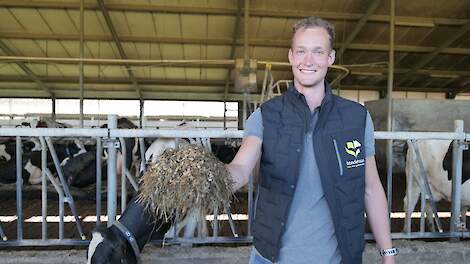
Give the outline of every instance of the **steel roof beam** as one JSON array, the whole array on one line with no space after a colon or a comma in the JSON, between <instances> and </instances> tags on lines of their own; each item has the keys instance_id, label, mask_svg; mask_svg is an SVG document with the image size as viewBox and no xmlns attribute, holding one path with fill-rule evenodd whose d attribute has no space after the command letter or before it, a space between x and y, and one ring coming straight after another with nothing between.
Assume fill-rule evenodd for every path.
<instances>
[{"instance_id":1,"label":"steel roof beam","mask_svg":"<svg viewBox=\"0 0 470 264\"><path fill-rule=\"evenodd\" d=\"M167 6L147 4L135 4L107 3L107 10L111 11L136 12L157 12L166 13L189 14L227 15L236 16L239 8L221 8L205 7L183 6ZM442 18L437 17L433 18L429 17L396 16L396 26L431 27L437 25L458 26L467 23L468 19ZM0 0L0 7L23 8L71 9L79 9L79 2L49 1L22 1ZM255 17L296 18L304 18L312 15L312 11L285 10L250 9L250 16ZM360 20L363 14L355 13L329 12L315 11L315 15L330 20ZM389 23L389 15L371 15L368 20L372 22ZM85 9L97 10L100 9L99 4L91 2L85 2Z\"/></svg>"},{"instance_id":2,"label":"steel roof beam","mask_svg":"<svg viewBox=\"0 0 470 264\"><path fill-rule=\"evenodd\" d=\"M348 37L339 50L337 55L338 59L340 58L349 47L352 42L356 37L362 29L367 22L367 21L376 10L381 2L381 0L374 0L369 6L366 12L361 18L352 31L348 36Z\"/></svg>"},{"instance_id":3,"label":"steel roof beam","mask_svg":"<svg viewBox=\"0 0 470 264\"><path fill-rule=\"evenodd\" d=\"M101 11L104 17L109 30L111 33L114 42L122 59L126 59L128 58L122 46L121 42L113 24L110 16L106 6L105 5L103 0L97 0L98 3ZM129 65L125 65L126 70L133 85L139 99L143 101L143 98L141 90Z\"/></svg>"},{"instance_id":4,"label":"steel roof beam","mask_svg":"<svg viewBox=\"0 0 470 264\"><path fill-rule=\"evenodd\" d=\"M230 53L230 59L235 59L235 53L237 45L237 34L238 34L241 17L242 7L242 0L238 0L238 11L236 17L235 23L232 35L232 41ZM227 96L229 88L231 73L231 69L229 68L227 72L226 80L225 85L224 96Z\"/></svg>"},{"instance_id":5,"label":"steel roof beam","mask_svg":"<svg viewBox=\"0 0 470 264\"><path fill-rule=\"evenodd\" d=\"M50 98L54 98L55 96L54 94L34 72L23 62L17 61L19 62L15 62L29 77L32 80L43 90L45 91ZM15 56L15 54L1 39L0 42L0 49L7 55L11 56Z\"/></svg>"},{"instance_id":6,"label":"steel roof beam","mask_svg":"<svg viewBox=\"0 0 470 264\"><path fill-rule=\"evenodd\" d=\"M441 53L459 38L469 31L470 29L470 21L463 25L465 26L460 27L458 31L453 34L449 37L443 38L446 40L442 43L431 52L431 53L420 60L414 65L410 71L405 74L406 75L401 78L401 80L396 83L396 86L398 86L406 81L412 76L415 74L418 69L420 69L425 66L430 62L440 53Z\"/></svg>"},{"instance_id":7,"label":"steel roof beam","mask_svg":"<svg viewBox=\"0 0 470 264\"><path fill-rule=\"evenodd\" d=\"M211 45L232 46L233 39L229 38L182 38L160 37L138 36L128 36L122 35L118 37L120 42L151 43L174 44L194 44L198 45L202 44ZM0 31L0 38L5 39L21 39L44 40L79 40L79 34L64 34L42 33L28 33ZM253 38L249 40L251 46L264 47L269 47L290 48L290 40L277 40ZM350 43L346 49L353 50L378 51L388 52L389 44ZM395 52L426 53L431 53L440 47L425 46L395 45ZM470 48L452 48L446 47L439 51L444 54L466 55L470 55ZM114 37L107 35L85 35L85 41L114 41ZM237 39L236 46L243 46L243 40ZM342 43L336 43L336 48L340 49L346 44Z\"/></svg>"}]
</instances>

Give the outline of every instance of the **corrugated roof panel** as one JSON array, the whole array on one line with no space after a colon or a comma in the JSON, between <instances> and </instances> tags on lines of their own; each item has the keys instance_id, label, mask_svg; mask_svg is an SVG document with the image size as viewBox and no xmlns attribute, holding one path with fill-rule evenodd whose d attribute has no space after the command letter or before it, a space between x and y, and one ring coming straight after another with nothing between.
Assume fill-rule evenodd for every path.
<instances>
[{"instance_id":1,"label":"corrugated roof panel","mask_svg":"<svg viewBox=\"0 0 470 264\"><path fill-rule=\"evenodd\" d=\"M85 41L86 47L85 51L86 57L90 57L89 50L92 54L94 58L103 58L110 59L117 58L116 55L118 56L116 53L116 48L113 42L105 41ZM78 52L78 43L76 42L71 42L73 43L69 43L67 50L71 49L77 52Z\"/></svg>"},{"instance_id":2,"label":"corrugated roof panel","mask_svg":"<svg viewBox=\"0 0 470 264\"><path fill-rule=\"evenodd\" d=\"M191 93L204 92L215 93L219 92L223 92L224 87L220 86L198 86L200 85L191 86L173 85L175 86L165 85L143 85L142 87L144 88L144 92L166 92L172 94L170 93L187 92Z\"/></svg>"},{"instance_id":3,"label":"corrugated roof panel","mask_svg":"<svg viewBox=\"0 0 470 264\"><path fill-rule=\"evenodd\" d=\"M207 69L207 80L224 80L226 76L227 72L227 70L225 69L214 69L210 68L212 69Z\"/></svg>"},{"instance_id":4,"label":"corrugated roof panel","mask_svg":"<svg viewBox=\"0 0 470 264\"><path fill-rule=\"evenodd\" d=\"M458 70L468 70L470 63L470 56L460 56L463 57L460 59L456 65L454 65L453 69Z\"/></svg>"},{"instance_id":5,"label":"corrugated roof panel","mask_svg":"<svg viewBox=\"0 0 470 264\"><path fill-rule=\"evenodd\" d=\"M50 32L50 31L44 20L41 17L36 9L15 8L11 8L12 14L19 20L21 24L25 26L26 30L30 31L31 32Z\"/></svg>"},{"instance_id":6,"label":"corrugated roof panel","mask_svg":"<svg viewBox=\"0 0 470 264\"><path fill-rule=\"evenodd\" d=\"M121 44L125 53L129 59L141 59L139 55L140 55L138 50L136 44L131 42L121 42Z\"/></svg>"},{"instance_id":7,"label":"corrugated roof panel","mask_svg":"<svg viewBox=\"0 0 470 264\"><path fill-rule=\"evenodd\" d=\"M15 55L28 56L36 56L40 57L45 56L43 52L40 48L35 42L34 40L22 39L10 39L7 43L8 46L14 51Z\"/></svg>"},{"instance_id":8,"label":"corrugated roof panel","mask_svg":"<svg viewBox=\"0 0 470 264\"><path fill-rule=\"evenodd\" d=\"M132 35L131 29L128 24L126 14L125 12L115 11L108 11L109 15L111 19L113 25L118 35ZM110 35L111 34L106 23L104 21L103 25L105 29L105 32Z\"/></svg>"},{"instance_id":9,"label":"corrugated roof panel","mask_svg":"<svg viewBox=\"0 0 470 264\"><path fill-rule=\"evenodd\" d=\"M420 28L410 27L397 27L395 35L396 40L396 44L397 43L401 45L419 45L430 33L431 35L434 28L428 28L424 27Z\"/></svg>"},{"instance_id":10,"label":"corrugated roof panel","mask_svg":"<svg viewBox=\"0 0 470 264\"><path fill-rule=\"evenodd\" d=\"M140 78L145 79L149 78L149 67L143 67L131 66L130 68L133 73L135 77L135 78L139 79ZM128 78L128 75L126 71L126 76L124 76L124 78Z\"/></svg>"},{"instance_id":11,"label":"corrugated roof panel","mask_svg":"<svg viewBox=\"0 0 470 264\"><path fill-rule=\"evenodd\" d=\"M185 70L184 68L176 67L166 67L165 73L167 79L184 79L185 75Z\"/></svg>"},{"instance_id":12,"label":"corrugated roof panel","mask_svg":"<svg viewBox=\"0 0 470 264\"><path fill-rule=\"evenodd\" d=\"M208 36L211 38L232 38L233 36L233 32L235 25L236 17L234 16L209 16L208 19L209 22L208 27ZM242 32L242 26L243 28L242 20L240 20L239 31L239 33Z\"/></svg>"},{"instance_id":13,"label":"corrugated roof panel","mask_svg":"<svg viewBox=\"0 0 470 264\"><path fill-rule=\"evenodd\" d=\"M208 7L226 8L230 7L235 8L237 7L237 1L231 0L206 0L205 2ZM203 1L198 1L201 2Z\"/></svg>"},{"instance_id":14,"label":"corrugated roof panel","mask_svg":"<svg viewBox=\"0 0 470 264\"><path fill-rule=\"evenodd\" d=\"M101 76L112 78L110 77L122 77L127 78L128 76L127 72L125 69L125 67L121 66L108 65L106 66L101 66L100 70L102 75Z\"/></svg>"},{"instance_id":15,"label":"corrugated roof panel","mask_svg":"<svg viewBox=\"0 0 470 264\"><path fill-rule=\"evenodd\" d=\"M149 58L150 59L160 59L162 58L161 51L161 44L156 43L158 44L151 43L150 45Z\"/></svg>"},{"instance_id":16,"label":"corrugated roof panel","mask_svg":"<svg viewBox=\"0 0 470 264\"><path fill-rule=\"evenodd\" d=\"M45 40L41 41L36 41L43 51L47 53L47 56L52 57L68 57L68 54L59 41L53 40ZM42 55L46 57L46 54Z\"/></svg>"},{"instance_id":17,"label":"corrugated roof panel","mask_svg":"<svg viewBox=\"0 0 470 264\"><path fill-rule=\"evenodd\" d=\"M11 13L8 8L0 8L0 30L4 31L17 32L21 32L24 30L23 25L19 24L17 20Z\"/></svg>"},{"instance_id":18,"label":"corrugated roof panel","mask_svg":"<svg viewBox=\"0 0 470 264\"><path fill-rule=\"evenodd\" d=\"M61 72L64 76L69 77L77 77L77 81L78 83L78 77L79 72L78 65L65 64L61 64L63 65L60 65Z\"/></svg>"},{"instance_id":19,"label":"corrugated roof panel","mask_svg":"<svg viewBox=\"0 0 470 264\"><path fill-rule=\"evenodd\" d=\"M460 60L466 56L451 55L449 54L440 54L427 64L427 67L431 68L442 69L448 69L459 63Z\"/></svg>"},{"instance_id":20,"label":"corrugated roof panel","mask_svg":"<svg viewBox=\"0 0 470 264\"><path fill-rule=\"evenodd\" d=\"M186 68L186 75L188 80L201 80L206 79L205 76L205 72L202 71L205 71L201 68Z\"/></svg>"},{"instance_id":21,"label":"corrugated roof panel","mask_svg":"<svg viewBox=\"0 0 470 264\"><path fill-rule=\"evenodd\" d=\"M66 51L69 54L73 57L77 58L80 57L79 47L79 43L75 41L61 41L61 43L63 47Z\"/></svg>"},{"instance_id":22,"label":"corrugated roof panel","mask_svg":"<svg viewBox=\"0 0 470 264\"><path fill-rule=\"evenodd\" d=\"M46 65L44 64L28 64L27 66L34 74L39 76L42 75L46 75Z\"/></svg>"},{"instance_id":23,"label":"corrugated roof panel","mask_svg":"<svg viewBox=\"0 0 470 264\"><path fill-rule=\"evenodd\" d=\"M22 89L33 88L39 90L37 91L42 91L42 89L38 87L36 83L33 82L31 83L16 82L6 83L0 82L0 88L5 89Z\"/></svg>"},{"instance_id":24,"label":"corrugated roof panel","mask_svg":"<svg viewBox=\"0 0 470 264\"><path fill-rule=\"evenodd\" d=\"M231 46L210 45L209 45L207 46L203 46L202 49L203 59L211 59L209 60L218 59L233 59L231 58L230 58Z\"/></svg>"},{"instance_id":25,"label":"corrugated roof panel","mask_svg":"<svg viewBox=\"0 0 470 264\"><path fill-rule=\"evenodd\" d=\"M76 24L77 28L75 26L73 21L71 19L67 14L68 11L64 10L50 9L38 9L38 11L44 19L46 24L52 29L52 32L57 33L69 34L74 33L78 33L77 29L81 24ZM86 12L84 18L86 20L90 20L89 16L90 12ZM48 30L43 32L50 32Z\"/></svg>"},{"instance_id":26,"label":"corrugated roof panel","mask_svg":"<svg viewBox=\"0 0 470 264\"><path fill-rule=\"evenodd\" d=\"M375 23L371 23L364 25L361 31L357 35L353 41L353 43L388 43L388 38L389 34L388 32L388 28L384 28L383 24ZM349 37L350 31L346 32L346 36L344 36L344 40L345 40ZM343 41L342 37L338 37L340 38L337 38L337 42L343 42Z\"/></svg>"},{"instance_id":27,"label":"corrugated roof panel","mask_svg":"<svg viewBox=\"0 0 470 264\"><path fill-rule=\"evenodd\" d=\"M275 49L267 47L253 47L252 58L255 58L259 60L278 61L287 61L287 59L288 49L283 49L284 53L282 57L278 55L282 52L279 52L282 48ZM277 59L272 59L275 58Z\"/></svg>"},{"instance_id":28,"label":"corrugated roof panel","mask_svg":"<svg viewBox=\"0 0 470 264\"><path fill-rule=\"evenodd\" d=\"M163 57L163 59L183 59L183 55L182 46L184 45L178 44L161 44L161 50Z\"/></svg>"},{"instance_id":29,"label":"corrugated roof panel","mask_svg":"<svg viewBox=\"0 0 470 264\"><path fill-rule=\"evenodd\" d=\"M90 77L94 78L98 77L102 77L102 73L100 73L100 71L103 66L93 65L85 65L84 68L84 73L85 77ZM77 79L77 84L78 82L78 77ZM78 75L78 72L77 73Z\"/></svg>"},{"instance_id":30,"label":"corrugated roof panel","mask_svg":"<svg viewBox=\"0 0 470 264\"><path fill-rule=\"evenodd\" d=\"M203 15L181 15L180 18L181 20L182 36L186 38L204 38L208 37L208 32L207 28L208 28L207 22L208 22L207 16Z\"/></svg>"},{"instance_id":31,"label":"corrugated roof panel","mask_svg":"<svg viewBox=\"0 0 470 264\"><path fill-rule=\"evenodd\" d=\"M469 3L468 1L454 0L435 0L433 1L410 1L403 5L397 5L396 10L397 15L404 16L415 16L436 17L453 17L468 18L468 11ZM387 13L389 5L384 5L387 7ZM423 9L423 4L427 6Z\"/></svg>"},{"instance_id":32,"label":"corrugated roof panel","mask_svg":"<svg viewBox=\"0 0 470 264\"><path fill-rule=\"evenodd\" d=\"M138 57L141 59L150 59L153 54L152 53L156 51L151 50L152 46L151 44L147 43L135 43L132 45L136 48L138 55Z\"/></svg>"},{"instance_id":33,"label":"corrugated roof panel","mask_svg":"<svg viewBox=\"0 0 470 264\"><path fill-rule=\"evenodd\" d=\"M166 72L167 70L163 67L151 67L149 71L150 77L150 78L155 79L165 79L166 77Z\"/></svg>"},{"instance_id":34,"label":"corrugated roof panel","mask_svg":"<svg viewBox=\"0 0 470 264\"><path fill-rule=\"evenodd\" d=\"M196 60L203 59L204 54L203 51L204 47L202 45L198 45L184 44L183 46L184 58L190 60Z\"/></svg>"},{"instance_id":35,"label":"corrugated roof panel","mask_svg":"<svg viewBox=\"0 0 470 264\"><path fill-rule=\"evenodd\" d=\"M262 38L267 38L276 40L277 39L285 39L285 35L286 29L290 28L292 26L288 24L286 19L272 18L262 18L259 22L259 28L257 28L257 32L254 33L254 37L264 39Z\"/></svg>"},{"instance_id":36,"label":"corrugated roof panel","mask_svg":"<svg viewBox=\"0 0 470 264\"><path fill-rule=\"evenodd\" d=\"M423 45L436 47L440 45L447 40L447 37L452 35L456 33L459 29L459 27L450 27L438 26L440 27L436 27L434 31L425 38L422 43Z\"/></svg>"},{"instance_id":37,"label":"corrugated roof panel","mask_svg":"<svg viewBox=\"0 0 470 264\"><path fill-rule=\"evenodd\" d=\"M466 34L462 36L455 41L452 46L456 47L469 48L470 46L470 35L468 34Z\"/></svg>"},{"instance_id":38,"label":"corrugated roof panel","mask_svg":"<svg viewBox=\"0 0 470 264\"><path fill-rule=\"evenodd\" d=\"M312 5L311 11L312 10L317 10L327 12L333 12L338 10L338 8L340 8L348 4L348 1L342 0L331 0L327 1L321 1L323 2L320 10L315 8L317 7ZM308 2L306 4L302 5L300 5L296 6L300 9L305 6L305 8L307 8Z\"/></svg>"},{"instance_id":39,"label":"corrugated roof panel","mask_svg":"<svg viewBox=\"0 0 470 264\"><path fill-rule=\"evenodd\" d=\"M179 16L176 14L171 14L159 13L154 15L154 18L157 30L157 36L172 37L181 37L181 34Z\"/></svg>"},{"instance_id":40,"label":"corrugated roof panel","mask_svg":"<svg viewBox=\"0 0 470 264\"><path fill-rule=\"evenodd\" d=\"M0 75L13 75L26 76L26 73L15 63L0 63Z\"/></svg>"},{"instance_id":41,"label":"corrugated roof panel","mask_svg":"<svg viewBox=\"0 0 470 264\"><path fill-rule=\"evenodd\" d=\"M154 27L151 13L139 12L126 12L127 22L128 22L131 29L132 35L139 36L155 37Z\"/></svg>"}]
</instances>

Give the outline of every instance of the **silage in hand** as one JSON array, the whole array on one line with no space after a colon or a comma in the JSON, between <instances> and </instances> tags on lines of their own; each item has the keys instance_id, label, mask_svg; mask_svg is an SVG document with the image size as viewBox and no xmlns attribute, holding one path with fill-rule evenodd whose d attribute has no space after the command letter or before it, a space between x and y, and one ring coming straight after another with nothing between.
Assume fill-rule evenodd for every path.
<instances>
[{"instance_id":1,"label":"silage in hand","mask_svg":"<svg viewBox=\"0 0 470 264\"><path fill-rule=\"evenodd\" d=\"M179 149L167 149L145 173L141 180L140 192L138 196L138 201L146 207L154 210L157 216L162 217L167 221L177 216L177 221L182 218L193 208L210 209L222 206L228 208L233 194L232 189L233 184L229 173L226 169L224 164L220 161L211 153L196 145L190 144Z\"/></svg>"}]
</instances>

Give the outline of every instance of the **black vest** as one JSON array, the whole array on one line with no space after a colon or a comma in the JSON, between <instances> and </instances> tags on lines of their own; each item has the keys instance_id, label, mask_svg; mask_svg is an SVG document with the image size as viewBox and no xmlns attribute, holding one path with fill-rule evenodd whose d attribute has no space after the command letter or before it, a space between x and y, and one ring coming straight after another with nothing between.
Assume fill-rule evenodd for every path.
<instances>
[{"instance_id":1,"label":"black vest","mask_svg":"<svg viewBox=\"0 0 470 264\"><path fill-rule=\"evenodd\" d=\"M362 255L364 247L364 206L365 184L365 149L363 145L367 110L362 105L333 95L329 86L325 81L325 96L320 107L318 120L313 132L313 139L314 151L326 200L330 209L334 224L335 232L342 258L344 264L362 263ZM283 95L269 100L261 106L263 125L263 138L258 197L253 232L255 247L262 256L274 262L278 260L281 241L298 178L304 138L310 123L310 111L304 96L292 86Z\"/></svg>"}]
</instances>

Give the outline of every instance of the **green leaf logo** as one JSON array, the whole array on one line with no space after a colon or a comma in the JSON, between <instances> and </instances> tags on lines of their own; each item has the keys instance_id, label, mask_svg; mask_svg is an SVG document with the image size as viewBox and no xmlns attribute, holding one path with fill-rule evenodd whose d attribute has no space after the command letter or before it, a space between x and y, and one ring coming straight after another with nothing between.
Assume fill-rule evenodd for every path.
<instances>
[{"instance_id":1,"label":"green leaf logo","mask_svg":"<svg viewBox=\"0 0 470 264\"><path fill-rule=\"evenodd\" d=\"M359 141L355 140L351 141L346 142L345 150L346 152L347 153L355 157L356 159L360 152L360 149L361 145Z\"/></svg>"}]
</instances>

